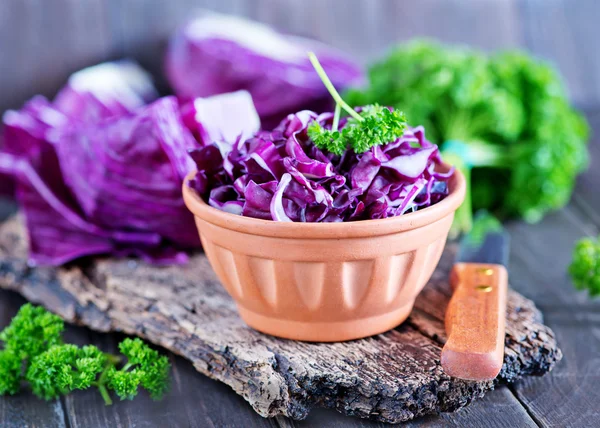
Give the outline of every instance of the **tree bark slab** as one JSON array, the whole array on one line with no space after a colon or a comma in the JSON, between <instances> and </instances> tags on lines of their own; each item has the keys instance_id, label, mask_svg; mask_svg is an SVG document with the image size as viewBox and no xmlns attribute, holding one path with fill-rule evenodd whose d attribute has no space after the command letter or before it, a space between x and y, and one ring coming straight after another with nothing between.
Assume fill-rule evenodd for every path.
<instances>
[{"instance_id":1,"label":"tree bark slab","mask_svg":"<svg viewBox=\"0 0 600 428\"><path fill-rule=\"evenodd\" d=\"M259 414L266 417L283 415L296 419L304 419L312 407L330 407L346 414L386 422L397 423L431 413L458 410L481 396L498 382L513 382L525 376L546 374L562 357L553 333L542 321L541 314L532 302L514 291L509 291L504 364L497 381L475 382L452 379L444 373L440 364L440 351L446 339L443 318L451 294L447 279L456 248L449 244L430 282L420 295L409 319L394 330L366 339L334 344L305 343L279 339L256 332L245 325L237 315L235 304L221 286L203 253L193 256L187 267L154 267L129 259L96 259L63 268L31 267L27 264L27 240L20 219L16 216L0 225L0 287L16 291L31 301L43 305L69 322L104 332L117 331L139 336L190 360L199 372L225 383L246 399Z\"/></svg>"}]
</instances>

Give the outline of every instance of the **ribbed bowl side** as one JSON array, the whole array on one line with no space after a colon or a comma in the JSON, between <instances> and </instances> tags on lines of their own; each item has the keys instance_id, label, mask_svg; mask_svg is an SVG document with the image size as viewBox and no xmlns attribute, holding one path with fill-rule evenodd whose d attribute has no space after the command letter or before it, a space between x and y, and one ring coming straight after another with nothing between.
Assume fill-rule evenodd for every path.
<instances>
[{"instance_id":1,"label":"ribbed bowl side","mask_svg":"<svg viewBox=\"0 0 600 428\"><path fill-rule=\"evenodd\" d=\"M196 218L204 249L214 269L227 291L242 308L264 316L283 320L307 322L336 322L366 318L388 313L407 305L411 305L432 274L441 256L453 216L451 214L426 227L380 236L346 239L292 239L253 235L220 227Z\"/></svg>"}]
</instances>

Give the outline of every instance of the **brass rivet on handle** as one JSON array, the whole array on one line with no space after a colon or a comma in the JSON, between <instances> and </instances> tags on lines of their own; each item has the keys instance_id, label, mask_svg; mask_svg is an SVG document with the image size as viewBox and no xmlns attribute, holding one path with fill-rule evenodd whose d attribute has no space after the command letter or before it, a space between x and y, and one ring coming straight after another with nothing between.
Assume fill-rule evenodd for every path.
<instances>
[{"instance_id":1,"label":"brass rivet on handle","mask_svg":"<svg viewBox=\"0 0 600 428\"><path fill-rule=\"evenodd\" d=\"M478 291L486 293L492 291L492 286L488 285L479 285L475 287Z\"/></svg>"},{"instance_id":2,"label":"brass rivet on handle","mask_svg":"<svg viewBox=\"0 0 600 428\"><path fill-rule=\"evenodd\" d=\"M489 268L480 268L476 270L478 271L476 272L481 273L484 275L489 276L493 275L493 269Z\"/></svg>"}]
</instances>

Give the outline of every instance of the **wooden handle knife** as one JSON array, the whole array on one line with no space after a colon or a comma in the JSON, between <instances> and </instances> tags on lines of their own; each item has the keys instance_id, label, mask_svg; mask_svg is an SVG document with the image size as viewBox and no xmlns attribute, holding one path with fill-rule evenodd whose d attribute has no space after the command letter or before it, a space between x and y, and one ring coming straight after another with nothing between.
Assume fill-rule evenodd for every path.
<instances>
[{"instance_id":1,"label":"wooden handle knife","mask_svg":"<svg viewBox=\"0 0 600 428\"><path fill-rule=\"evenodd\" d=\"M500 223L491 223L495 226L485 233L480 230L465 237L460 245L456 263L451 272L450 282L453 289L453 295L449 303L445 318L445 326L448 338L441 355L441 364L446 374L458 378L481 381L495 378L501 370L504 356L505 321L508 286L508 276L506 267L508 256L508 236L502 229Z\"/></svg>"},{"instance_id":2,"label":"wooden handle knife","mask_svg":"<svg viewBox=\"0 0 600 428\"><path fill-rule=\"evenodd\" d=\"M448 339L442 351L441 362L444 370L449 376L471 380L487 380L495 378L500 371L503 364L506 308L508 278L506 268L499 264L456 263L451 274L451 284L454 291L446 312L445 323Z\"/></svg>"}]
</instances>

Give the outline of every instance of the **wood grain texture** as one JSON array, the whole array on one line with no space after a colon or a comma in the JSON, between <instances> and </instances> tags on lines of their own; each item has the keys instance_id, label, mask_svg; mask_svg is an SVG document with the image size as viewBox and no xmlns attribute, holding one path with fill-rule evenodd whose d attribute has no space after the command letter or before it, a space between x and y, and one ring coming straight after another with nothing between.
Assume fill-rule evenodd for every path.
<instances>
[{"instance_id":1,"label":"wood grain texture","mask_svg":"<svg viewBox=\"0 0 600 428\"><path fill-rule=\"evenodd\" d=\"M554 62L567 78L570 93L576 103L593 107L599 105L600 69L596 43L600 2L593 0L423 0L415 3L397 0L107 0L1 0L0 8L0 112L9 107L18 107L36 92L52 96L72 71L108 59L130 55L155 72L160 72L162 50L169 32L187 18L193 8L199 7L253 17L293 33L317 37L356 54L361 61L376 57L391 43L417 35L431 36L450 42L463 42L487 49L522 46ZM510 387L539 424L549 426L593 426L600 417L597 410L600 399L594 366L598 353L599 300L589 300L585 294L574 292L565 271L570 258L571 244L581 236L597 234L600 229L600 142L597 137L591 146L592 169L582 177L570 207L535 226L514 223L510 228L514 239L510 274L514 288L534 300L545 313L546 322L555 330L567 357L551 375L538 379L528 378ZM182 397L189 397L186 409L205 426L225 426L250 424L259 419L224 385L193 374L190 364L177 359L187 369ZM422 425L503 426L528 426L522 409L507 388L485 396L458 413L420 419ZM0 398L0 426L62 426L59 406L50 407L32 397ZM302 426L372 426L365 421L349 419L332 411L314 411ZM139 426L152 426L152 420L139 413L129 413L122 423ZM0 296L0 316L16 310L21 300ZM600 109L590 115L596 134L600 136ZM107 412L108 421L115 421L114 412L131 403L119 403ZM171 426L187 426L187 419L177 419ZM85 418L68 421L76 428L78 421L94 423ZM277 421L282 427L291 422L281 416ZM100 412L104 405L98 403L89 412ZM221 409L220 402L232 402ZM79 340L89 339L85 332Z\"/></svg>"},{"instance_id":2,"label":"wood grain texture","mask_svg":"<svg viewBox=\"0 0 600 428\"><path fill-rule=\"evenodd\" d=\"M126 427L141 426L172 427L234 427L267 428L276 426L274 421L257 417L241 397L231 393L227 386L197 374L192 365L180 357L170 354L172 382L170 392L161 401L154 401L145 393L140 394L135 400L118 402L112 406L106 406L97 391L91 390L74 393L64 398L65 417L71 427ZM118 335L98 334L83 328L70 327L65 338L70 342L83 344L94 343L105 351L117 353L117 342L123 338Z\"/></svg>"},{"instance_id":3,"label":"wood grain texture","mask_svg":"<svg viewBox=\"0 0 600 428\"><path fill-rule=\"evenodd\" d=\"M169 353L172 366L172 382L171 389L164 399L158 402L151 400L144 392L133 401L116 401L112 406L107 407L97 391L77 391L57 401L46 402L25 391L14 397L0 397L0 427L5 428L40 427L49 428L132 427L149 426L167 426L175 428L234 427L265 428L273 428L278 426L276 419L265 419L258 417L241 397L233 393L227 385L198 374L191 363L182 358ZM124 337L116 334L99 334L85 328L67 325L65 333L65 341L81 345L94 344L107 352L116 352L116 343ZM15 293L0 289L0 329L7 325L20 306L25 303L24 299Z\"/></svg>"},{"instance_id":4,"label":"wood grain texture","mask_svg":"<svg viewBox=\"0 0 600 428\"><path fill-rule=\"evenodd\" d=\"M586 115L592 131L592 140L589 145L590 157L589 169L578 179L576 190L573 196L573 202L572 206L579 214L576 221L581 225L587 235L598 235L600 232L600 195L598 191L598 185L600 182L600 109L589 111Z\"/></svg>"},{"instance_id":5,"label":"wood grain texture","mask_svg":"<svg viewBox=\"0 0 600 428\"><path fill-rule=\"evenodd\" d=\"M0 4L0 112L8 108L17 108L37 92L52 97L71 73L82 67L124 56L133 57L157 76L160 88L167 90L162 72L162 57L168 36L199 8L248 17L272 25L285 32L313 37L343 49L363 63L379 57L394 43L416 37L430 37L450 43L465 43L487 50L523 47L551 61L564 73L571 96L578 105L600 105L600 56L596 54L596 22L600 12L600 1L588 0L423 0L416 2L397 0L87 0L3 0Z\"/></svg>"},{"instance_id":6,"label":"wood grain texture","mask_svg":"<svg viewBox=\"0 0 600 428\"><path fill-rule=\"evenodd\" d=\"M594 132L590 144L591 168L579 178L572 203L564 210L550 215L534 227L519 223L509 225L512 241L510 269L513 288L533 299L544 313L546 323L553 328L565 354L565 358L550 377L542 379L526 379L512 386L512 390L539 425L581 427L597 426L600 419L600 410L597 404L600 400L600 370L597 363L600 352L600 299L590 299L585 292L579 292L574 289L566 272L569 263L574 242L584 236L597 236L600 232L600 193L598 189L600 177L600 110L587 114ZM537 286L532 286L531 281L536 281Z\"/></svg>"},{"instance_id":7,"label":"wood grain texture","mask_svg":"<svg viewBox=\"0 0 600 428\"><path fill-rule=\"evenodd\" d=\"M520 0L518 3L521 29L523 36L524 47L534 52L541 57L551 61L560 71L565 78L570 95L577 104L590 107L598 107L600 99L600 58L597 47L598 36L596 23L600 17L600 3L596 0Z\"/></svg>"},{"instance_id":8,"label":"wood grain texture","mask_svg":"<svg viewBox=\"0 0 600 428\"><path fill-rule=\"evenodd\" d=\"M255 332L244 325L236 314L234 304L217 281L204 255L196 255L186 267L161 268L151 267L132 260L96 260L83 267L55 268L29 268L25 260L27 247L19 220L15 218L0 226L0 287L17 291L33 302L41 303L71 322L85 325L100 331L119 331L139 335L192 361L198 371L225 383L247 400L258 413L264 416L284 415L296 419L304 419L312 407L330 407L344 413L386 422L399 422L435 412L457 410L480 397L493 386L493 382L471 382L450 378L442 372L439 360L441 347L445 339L443 317L449 297L448 275L454 251L447 251L429 285L420 295L409 321L388 333L363 340L334 344L315 344L281 340ZM530 301L511 291L509 296L505 361L499 380L514 381L526 375L541 375L550 370L561 357L551 330L541 324L541 315Z\"/></svg>"}]
</instances>

